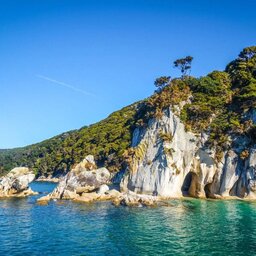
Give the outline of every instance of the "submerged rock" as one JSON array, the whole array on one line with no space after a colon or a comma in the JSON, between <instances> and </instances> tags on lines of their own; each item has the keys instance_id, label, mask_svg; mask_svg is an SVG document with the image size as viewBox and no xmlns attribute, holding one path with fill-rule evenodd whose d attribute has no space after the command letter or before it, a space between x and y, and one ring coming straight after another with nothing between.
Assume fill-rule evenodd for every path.
<instances>
[{"instance_id":1,"label":"submerged rock","mask_svg":"<svg viewBox=\"0 0 256 256\"><path fill-rule=\"evenodd\" d=\"M117 197L115 197L112 201L113 204L117 206L121 205L124 206L138 207L147 206L157 206L157 202L159 201L159 198L155 196L143 195L137 194L131 191L128 191L127 193L121 194Z\"/></svg>"},{"instance_id":2,"label":"submerged rock","mask_svg":"<svg viewBox=\"0 0 256 256\"><path fill-rule=\"evenodd\" d=\"M13 169L12 169L8 174L0 178L0 197L23 197L25 196L37 194L37 193L32 191L29 187L29 183L33 181L35 178L35 174L27 168L25 167L17 167Z\"/></svg>"}]
</instances>

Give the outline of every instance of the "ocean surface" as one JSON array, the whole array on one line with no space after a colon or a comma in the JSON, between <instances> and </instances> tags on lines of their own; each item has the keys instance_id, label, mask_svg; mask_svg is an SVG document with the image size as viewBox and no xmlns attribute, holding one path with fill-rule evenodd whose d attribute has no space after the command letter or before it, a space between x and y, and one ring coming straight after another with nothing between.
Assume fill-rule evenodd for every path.
<instances>
[{"instance_id":1,"label":"ocean surface","mask_svg":"<svg viewBox=\"0 0 256 256\"><path fill-rule=\"evenodd\" d=\"M36 195L25 199L8 199L0 200L0 255L114 255L233 255L256 255L256 203L237 201L216 201L191 199L170 201L170 206L154 208L138 208L116 207L107 202L91 204L76 203L67 201L51 202L47 205L36 205ZM32 186L33 190L41 192L40 196L54 189L55 184L34 182Z\"/></svg>"}]
</instances>

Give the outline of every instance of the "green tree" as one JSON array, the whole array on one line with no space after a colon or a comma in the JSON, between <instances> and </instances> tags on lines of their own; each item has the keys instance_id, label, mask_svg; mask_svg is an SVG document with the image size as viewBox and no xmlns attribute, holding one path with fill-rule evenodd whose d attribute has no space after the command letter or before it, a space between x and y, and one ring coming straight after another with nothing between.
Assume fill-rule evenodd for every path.
<instances>
[{"instance_id":1,"label":"green tree","mask_svg":"<svg viewBox=\"0 0 256 256\"><path fill-rule=\"evenodd\" d=\"M250 46L252 47L247 47L242 50L239 55L239 58L243 60L243 61L247 61L251 60L255 55L256 57L256 46Z\"/></svg>"},{"instance_id":2,"label":"green tree","mask_svg":"<svg viewBox=\"0 0 256 256\"><path fill-rule=\"evenodd\" d=\"M238 56L238 58L228 64L225 71L229 73L232 80L233 86L233 88L240 88L246 86L250 83L253 78L255 79L256 77L256 46L252 46L243 49Z\"/></svg>"},{"instance_id":3,"label":"green tree","mask_svg":"<svg viewBox=\"0 0 256 256\"><path fill-rule=\"evenodd\" d=\"M191 64L193 60L193 57L191 56L187 56L184 58L178 59L174 61L174 67L176 67L180 69L182 74L182 78L186 77L188 72L190 72L191 68Z\"/></svg>"},{"instance_id":4,"label":"green tree","mask_svg":"<svg viewBox=\"0 0 256 256\"><path fill-rule=\"evenodd\" d=\"M162 91L162 89L168 85L169 83L170 85L171 77L169 76L162 76L158 78L157 78L154 83L154 84L157 88L157 92Z\"/></svg>"}]
</instances>

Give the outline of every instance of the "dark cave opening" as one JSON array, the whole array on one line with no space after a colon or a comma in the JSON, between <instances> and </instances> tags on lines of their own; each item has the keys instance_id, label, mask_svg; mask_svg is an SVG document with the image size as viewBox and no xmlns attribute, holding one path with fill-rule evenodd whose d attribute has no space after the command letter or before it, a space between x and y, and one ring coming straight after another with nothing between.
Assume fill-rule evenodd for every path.
<instances>
[{"instance_id":1,"label":"dark cave opening","mask_svg":"<svg viewBox=\"0 0 256 256\"><path fill-rule=\"evenodd\" d=\"M211 187L212 183L209 183L205 185L204 188L206 198L212 198Z\"/></svg>"},{"instance_id":2,"label":"dark cave opening","mask_svg":"<svg viewBox=\"0 0 256 256\"><path fill-rule=\"evenodd\" d=\"M183 196L189 196L189 192L193 176L194 175L195 175L194 173L190 172L185 176L185 178L183 184L181 188L181 189Z\"/></svg>"}]
</instances>

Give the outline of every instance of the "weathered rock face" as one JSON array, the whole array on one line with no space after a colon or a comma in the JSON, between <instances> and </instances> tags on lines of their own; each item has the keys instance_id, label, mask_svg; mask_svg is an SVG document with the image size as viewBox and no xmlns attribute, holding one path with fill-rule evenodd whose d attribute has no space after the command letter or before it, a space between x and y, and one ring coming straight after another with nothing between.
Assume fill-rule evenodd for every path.
<instances>
[{"instance_id":1,"label":"weathered rock face","mask_svg":"<svg viewBox=\"0 0 256 256\"><path fill-rule=\"evenodd\" d=\"M160 120L151 120L147 128L137 128L134 132L132 144L134 151L129 167L120 184L121 190L126 191L130 190L139 193L169 197L191 196L196 197L208 197L215 198L232 196L256 198L256 145L252 146L249 152L249 157L245 159L241 159L239 149L234 148L223 153L222 161L216 162L215 151L206 147L207 134L196 135L186 131L184 126L178 117L168 108Z\"/></svg>"},{"instance_id":2,"label":"weathered rock face","mask_svg":"<svg viewBox=\"0 0 256 256\"><path fill-rule=\"evenodd\" d=\"M10 171L7 175L0 178L0 197L7 197L18 196L16 197L36 194L29 187L29 183L33 181L35 178L35 174L28 169L29 168L21 167L17 167Z\"/></svg>"},{"instance_id":3,"label":"weathered rock face","mask_svg":"<svg viewBox=\"0 0 256 256\"><path fill-rule=\"evenodd\" d=\"M139 129L135 129L132 144L135 150L131 165L131 170L124 178L121 183L121 187L124 191L128 189L136 192L141 193L165 196L182 196L181 188L183 184L184 178L191 168L196 150L197 138L191 133L185 132L184 126L180 121L169 109L159 121L151 120L147 128ZM165 140L161 138L163 134L168 134L170 138Z\"/></svg>"},{"instance_id":4,"label":"weathered rock face","mask_svg":"<svg viewBox=\"0 0 256 256\"><path fill-rule=\"evenodd\" d=\"M77 199L84 194L98 190L99 194L104 194L108 189L104 185L109 183L111 179L110 172L105 168L101 168L97 169L93 156L89 155L63 178L53 192L40 200L61 199Z\"/></svg>"}]
</instances>

